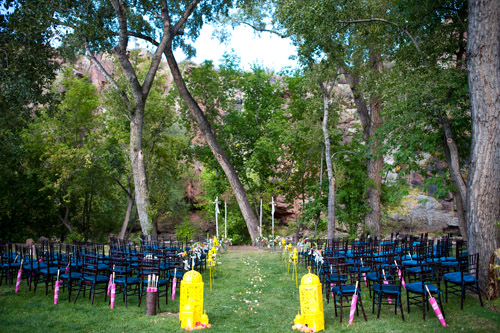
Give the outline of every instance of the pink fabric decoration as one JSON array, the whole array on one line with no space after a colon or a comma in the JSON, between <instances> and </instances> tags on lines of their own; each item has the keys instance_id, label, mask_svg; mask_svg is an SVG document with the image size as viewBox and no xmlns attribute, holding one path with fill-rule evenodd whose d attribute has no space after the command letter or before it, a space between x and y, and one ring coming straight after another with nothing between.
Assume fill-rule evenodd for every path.
<instances>
[{"instance_id":1,"label":"pink fabric decoration","mask_svg":"<svg viewBox=\"0 0 500 333\"><path fill-rule=\"evenodd\" d=\"M429 302L431 305L437 317L440 321L443 326L446 327L447 325L445 321L444 317L439 307L435 298L433 297L432 296L429 290L426 285L426 288L428 292L431 297L429 298Z\"/></svg>"},{"instance_id":2,"label":"pink fabric decoration","mask_svg":"<svg viewBox=\"0 0 500 333\"><path fill-rule=\"evenodd\" d=\"M21 267L18 271L17 278L16 282L15 293L18 293L21 281L22 273L22 265Z\"/></svg>"},{"instance_id":3,"label":"pink fabric decoration","mask_svg":"<svg viewBox=\"0 0 500 333\"><path fill-rule=\"evenodd\" d=\"M59 296L60 282L58 279L55 283L54 294L54 305L57 305L58 303Z\"/></svg>"},{"instance_id":4,"label":"pink fabric decoration","mask_svg":"<svg viewBox=\"0 0 500 333\"><path fill-rule=\"evenodd\" d=\"M116 285L115 283L112 283L111 288L110 295L111 293L110 300L110 308L113 309L114 309L115 301Z\"/></svg>"},{"instance_id":5,"label":"pink fabric decoration","mask_svg":"<svg viewBox=\"0 0 500 333\"><path fill-rule=\"evenodd\" d=\"M176 290L176 284L177 280L176 273L176 268L174 271L174 275L172 289L172 300L176 299L175 298Z\"/></svg>"},{"instance_id":6,"label":"pink fabric decoration","mask_svg":"<svg viewBox=\"0 0 500 333\"><path fill-rule=\"evenodd\" d=\"M357 292L358 282L356 282L356 285L354 293L351 304L350 311L349 320L349 324L350 326L353 322L355 312L356 308L357 300L358 297Z\"/></svg>"},{"instance_id":7,"label":"pink fabric decoration","mask_svg":"<svg viewBox=\"0 0 500 333\"><path fill-rule=\"evenodd\" d=\"M108 283L107 296L109 296L110 295L111 287L113 283L112 276L112 274L110 274L110 278Z\"/></svg>"}]
</instances>

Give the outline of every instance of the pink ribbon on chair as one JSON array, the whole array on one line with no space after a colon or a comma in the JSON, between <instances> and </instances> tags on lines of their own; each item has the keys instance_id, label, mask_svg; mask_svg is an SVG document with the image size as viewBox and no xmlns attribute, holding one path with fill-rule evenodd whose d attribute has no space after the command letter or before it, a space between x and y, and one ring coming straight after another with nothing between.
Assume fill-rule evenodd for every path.
<instances>
[{"instance_id":1,"label":"pink ribbon on chair","mask_svg":"<svg viewBox=\"0 0 500 333\"><path fill-rule=\"evenodd\" d=\"M397 264L396 260L394 260L396 267L398 270L398 275L401 281L402 285L402 286L406 291L406 286L404 278L402 275L402 274L401 270Z\"/></svg>"},{"instance_id":2,"label":"pink ribbon on chair","mask_svg":"<svg viewBox=\"0 0 500 333\"><path fill-rule=\"evenodd\" d=\"M110 308L113 309L114 309L115 302L116 288L116 284L114 282L114 271L112 275L112 280L110 294Z\"/></svg>"},{"instance_id":3,"label":"pink ribbon on chair","mask_svg":"<svg viewBox=\"0 0 500 333\"><path fill-rule=\"evenodd\" d=\"M15 293L18 293L21 281L22 275L23 259L21 259L20 269L18 271L16 282Z\"/></svg>"},{"instance_id":4,"label":"pink ribbon on chair","mask_svg":"<svg viewBox=\"0 0 500 333\"><path fill-rule=\"evenodd\" d=\"M176 281L177 283L176 270L177 270L175 267L174 272L174 276L172 286L172 300L176 299L175 298L176 290Z\"/></svg>"},{"instance_id":5,"label":"pink ribbon on chair","mask_svg":"<svg viewBox=\"0 0 500 333\"><path fill-rule=\"evenodd\" d=\"M386 280L385 272L386 271L382 270L384 279L383 283L384 285L388 285L389 283L390 282ZM392 300L389 296L388 299L388 303L392 305Z\"/></svg>"},{"instance_id":6,"label":"pink ribbon on chair","mask_svg":"<svg viewBox=\"0 0 500 333\"><path fill-rule=\"evenodd\" d=\"M108 281L107 296L111 295L110 294L111 288L113 280L112 279L112 274L110 274L109 283Z\"/></svg>"},{"instance_id":7,"label":"pink ribbon on chair","mask_svg":"<svg viewBox=\"0 0 500 333\"><path fill-rule=\"evenodd\" d=\"M439 307L435 298L433 297L428 288L427 285L425 287L430 296L429 301L437 317L440 321L443 326L446 327L447 325L445 321L444 317Z\"/></svg>"},{"instance_id":8,"label":"pink ribbon on chair","mask_svg":"<svg viewBox=\"0 0 500 333\"><path fill-rule=\"evenodd\" d=\"M355 290L353 296L350 309L349 320L349 324L350 326L353 322L355 312L356 308L357 300L358 297L357 292L358 282L356 282Z\"/></svg>"},{"instance_id":9,"label":"pink ribbon on chair","mask_svg":"<svg viewBox=\"0 0 500 333\"><path fill-rule=\"evenodd\" d=\"M59 296L60 282L58 279L55 283L54 294L54 305L57 305L58 303Z\"/></svg>"},{"instance_id":10,"label":"pink ribbon on chair","mask_svg":"<svg viewBox=\"0 0 500 333\"><path fill-rule=\"evenodd\" d=\"M367 278L366 273L364 273L362 274L365 284L366 287L367 285ZM364 267L363 261L361 258L361 267Z\"/></svg>"}]
</instances>

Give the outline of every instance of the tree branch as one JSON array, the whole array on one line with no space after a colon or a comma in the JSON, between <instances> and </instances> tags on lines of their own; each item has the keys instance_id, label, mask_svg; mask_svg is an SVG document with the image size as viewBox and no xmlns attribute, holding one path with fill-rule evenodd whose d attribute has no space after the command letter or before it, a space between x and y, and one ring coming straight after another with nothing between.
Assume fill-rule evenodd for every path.
<instances>
[{"instance_id":1,"label":"tree branch","mask_svg":"<svg viewBox=\"0 0 500 333\"><path fill-rule=\"evenodd\" d=\"M438 110L438 112L445 136L447 146L449 150L450 156L450 161L449 165L452 178L459 191L459 193L463 202L466 202L466 185L464 180L460 171L459 155L457 146L455 141L453 135L449 121L448 116L442 110Z\"/></svg>"},{"instance_id":2,"label":"tree branch","mask_svg":"<svg viewBox=\"0 0 500 333\"><path fill-rule=\"evenodd\" d=\"M395 26L396 27L405 33L411 40L415 47L419 53L419 54L423 54L416 40L410 33L410 32L396 23L385 19L379 18L371 18L369 19L364 19L345 21L337 21L337 23L350 24L366 23L379 22L384 23Z\"/></svg>"},{"instance_id":3,"label":"tree branch","mask_svg":"<svg viewBox=\"0 0 500 333\"><path fill-rule=\"evenodd\" d=\"M116 90L120 92L120 96L129 110L130 106L130 102L125 92L120 88L118 84L114 79L106 70L100 61L96 58L95 54L91 51L88 41L85 37L84 39L84 46L87 53L87 56L91 61L105 77L108 81Z\"/></svg>"},{"instance_id":4,"label":"tree branch","mask_svg":"<svg viewBox=\"0 0 500 333\"><path fill-rule=\"evenodd\" d=\"M260 32L268 32L276 35L282 38L287 38L291 36L288 34L283 34L278 32L274 30L264 28L260 28L250 23L246 22L239 22L242 24L246 25L250 27L254 30Z\"/></svg>"},{"instance_id":5,"label":"tree branch","mask_svg":"<svg viewBox=\"0 0 500 333\"><path fill-rule=\"evenodd\" d=\"M126 52L128 43L127 32L128 31L126 13L123 2L122 0L110 0L115 11L118 17L119 25L119 33L120 35L118 47L121 49L121 52Z\"/></svg>"},{"instance_id":6,"label":"tree branch","mask_svg":"<svg viewBox=\"0 0 500 333\"><path fill-rule=\"evenodd\" d=\"M173 35L174 36L178 33L189 17L194 11L199 3L202 1L200 0L193 0L186 8L183 14L179 20L172 29Z\"/></svg>"}]
</instances>

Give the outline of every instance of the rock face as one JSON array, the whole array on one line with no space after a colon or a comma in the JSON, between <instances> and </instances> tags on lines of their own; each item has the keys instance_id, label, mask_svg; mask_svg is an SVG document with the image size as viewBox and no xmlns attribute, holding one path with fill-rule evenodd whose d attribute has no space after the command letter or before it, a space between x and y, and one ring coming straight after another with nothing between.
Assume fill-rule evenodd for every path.
<instances>
[{"instance_id":1,"label":"rock face","mask_svg":"<svg viewBox=\"0 0 500 333\"><path fill-rule=\"evenodd\" d=\"M455 215L454 212L449 209L449 205L444 205L434 198L430 196L420 194L415 197L415 204L411 207L409 207L407 214L395 213L390 216L390 217L401 230L407 230L413 232L446 232L458 229L458 219Z\"/></svg>"}]
</instances>

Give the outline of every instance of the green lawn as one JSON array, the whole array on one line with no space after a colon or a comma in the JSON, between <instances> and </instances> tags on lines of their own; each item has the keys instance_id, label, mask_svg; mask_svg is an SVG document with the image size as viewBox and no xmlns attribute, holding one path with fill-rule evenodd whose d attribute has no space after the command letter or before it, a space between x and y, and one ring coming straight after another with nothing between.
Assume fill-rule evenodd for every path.
<instances>
[{"instance_id":1,"label":"green lawn","mask_svg":"<svg viewBox=\"0 0 500 333\"><path fill-rule=\"evenodd\" d=\"M211 293L209 289L208 271L203 274L205 285L204 307L209 317L212 328L208 331L217 332L248 332L252 331L273 332L291 332L294 318L300 308L298 291L293 280L279 260L280 254L263 251L246 251L234 248L218 257L218 261L222 263L218 268L218 274ZM146 316L144 305L137 307L137 297L129 297L129 305L126 309L120 297L117 300L115 309L111 310L104 300L104 295L97 296L93 307L88 299L80 297L77 304L67 302L67 293L61 293L59 305L53 306L53 295L44 296L44 287L40 284L36 294L28 291L24 281L18 294L14 294L14 287L6 288L5 280L0 289L0 332L23 332L34 331L71 332L75 331L96 332L182 332L177 316L179 297L165 305L161 298L161 309L156 317ZM334 314L333 304L324 302L326 332L348 331L403 332L467 331L482 332L500 332L500 302L485 302L485 307L480 307L477 299L472 296L467 297L463 311L460 310L460 298L453 296L445 307L448 328L443 328L432 311L426 321L422 320L421 310L413 306L411 314L407 313L405 300L404 305L406 322L402 322L400 314L394 315L392 306L383 308L379 321L371 312L371 302L366 291L363 295L363 300L369 321L365 322L361 317L355 317L354 325L348 326L346 320L341 324ZM299 279L306 272L304 268L299 268ZM343 314L348 317L348 309Z\"/></svg>"}]
</instances>

